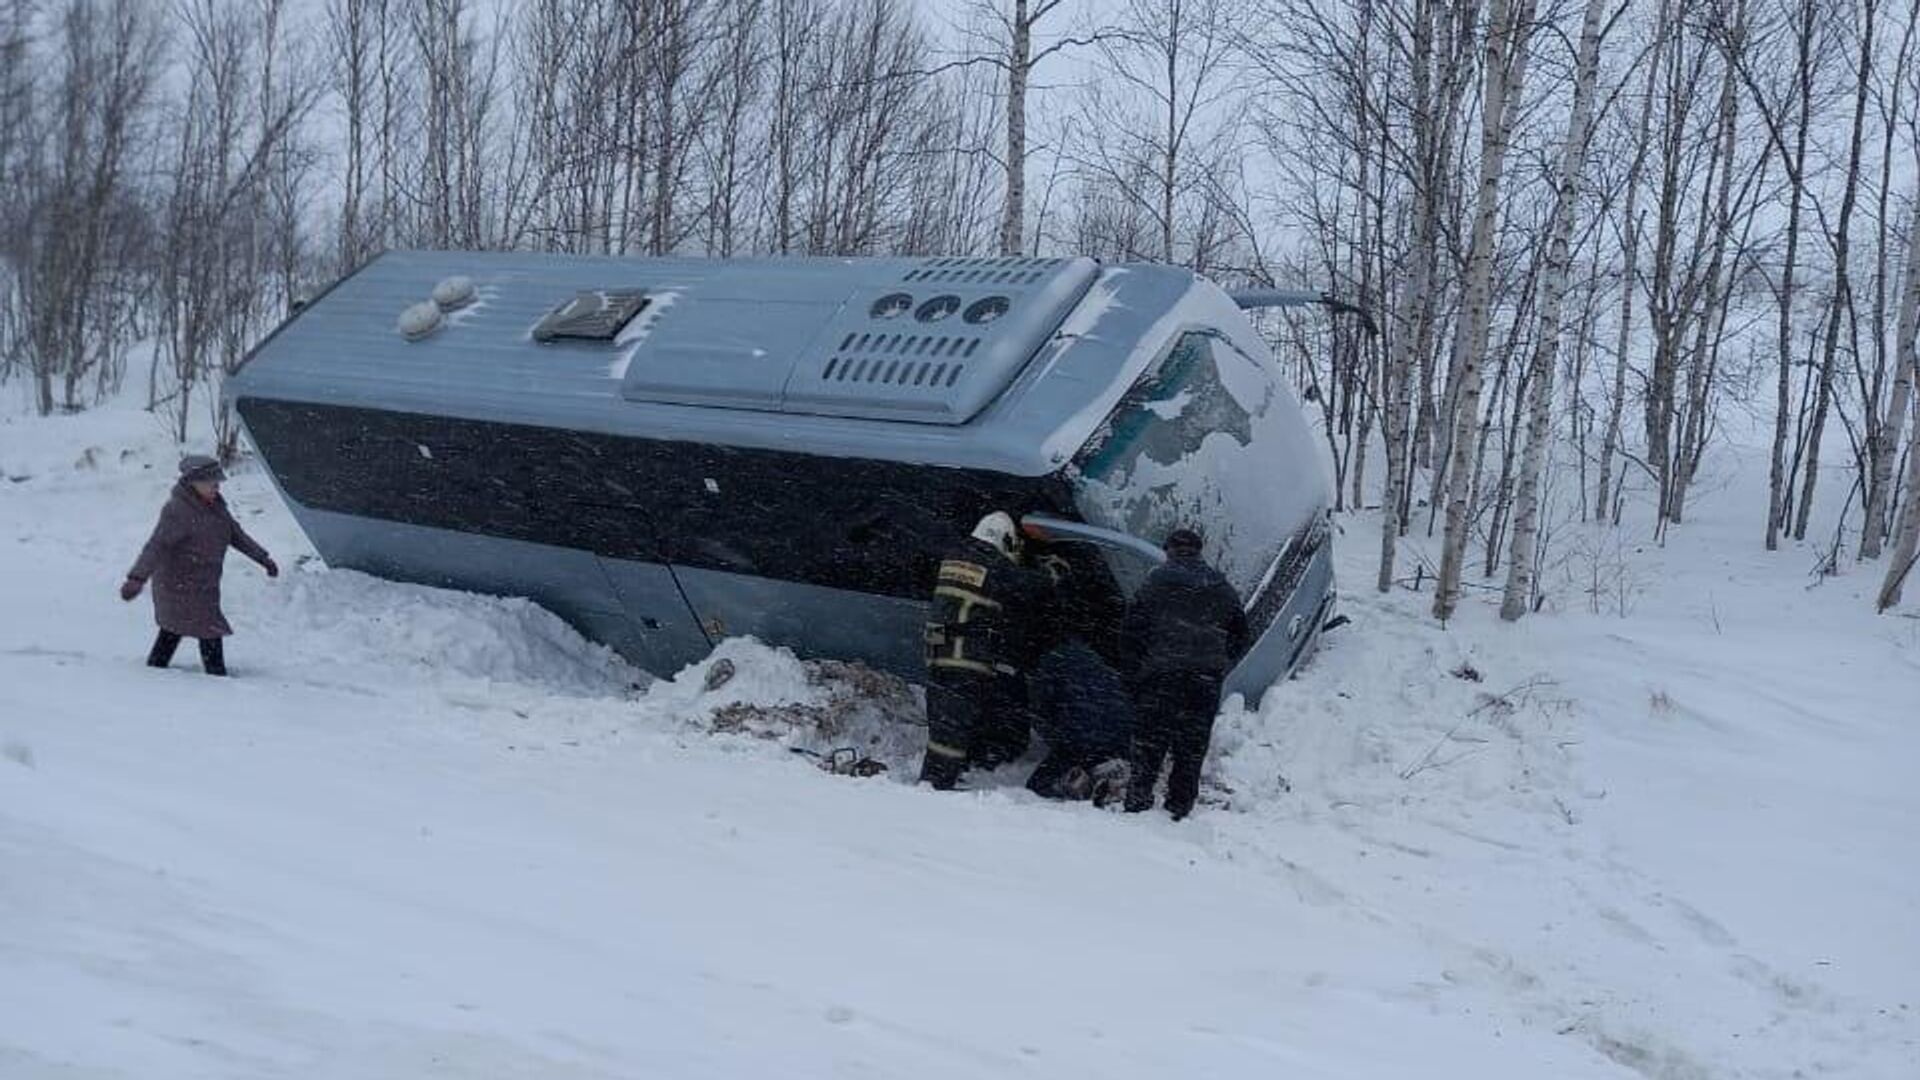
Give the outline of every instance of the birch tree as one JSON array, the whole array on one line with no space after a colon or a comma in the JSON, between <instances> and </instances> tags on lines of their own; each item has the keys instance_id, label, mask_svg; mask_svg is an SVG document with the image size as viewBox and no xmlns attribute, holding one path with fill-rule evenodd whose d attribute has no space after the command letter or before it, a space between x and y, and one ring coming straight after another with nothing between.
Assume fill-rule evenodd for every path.
<instances>
[{"instance_id":1,"label":"birch tree","mask_svg":"<svg viewBox=\"0 0 1920 1080\"><path fill-rule=\"evenodd\" d=\"M1784 239L1784 253L1776 287L1776 391L1774 429L1770 453L1769 500L1764 547L1775 551L1786 523L1791 482L1786 455L1791 419L1791 382L1794 354L1794 309L1802 218L1808 191L1807 163L1809 138L1814 119L1814 86L1820 52L1818 9L1815 0L1794 0L1791 10L1792 44L1789 89L1777 99L1769 99L1764 81L1751 64L1751 51L1728 49L1728 62L1734 64L1756 104L1773 152L1780 160L1786 178L1788 207Z\"/></svg>"},{"instance_id":2,"label":"birch tree","mask_svg":"<svg viewBox=\"0 0 1920 1080\"><path fill-rule=\"evenodd\" d=\"M1028 229L1026 222L1029 108L1028 103L1035 71L1048 59L1067 50L1107 40L1112 31L1096 28L1078 35L1066 34L1035 48L1036 33L1062 13L1067 0L996 0L985 7L985 17L996 29L999 41L983 54L963 63L984 61L1002 73L1005 79L1004 134L1001 161L1004 178L997 246L1001 255L1013 256L1027 253Z\"/></svg>"},{"instance_id":3,"label":"birch tree","mask_svg":"<svg viewBox=\"0 0 1920 1080\"><path fill-rule=\"evenodd\" d=\"M1905 509L1894 532L1894 544L1877 601L1877 610L1884 612L1900 602L1904 585L1920 552L1920 424L1916 424L1909 439L1904 487ZM1896 364L1910 391L1913 379L1920 378L1920 349L1916 348L1917 333L1920 329L1920 219L1909 224L1912 235L1905 274L1906 288L1903 295L1896 346ZM1916 207L1920 209L1920 199L1916 199Z\"/></svg>"},{"instance_id":4,"label":"birch tree","mask_svg":"<svg viewBox=\"0 0 1920 1080\"><path fill-rule=\"evenodd\" d=\"M1633 128L1631 162L1627 172L1625 198L1620 228L1623 256L1620 307L1616 329L1614 366L1608 414L1602 440L1595 504L1599 520L1613 520L1618 491L1612 487L1613 466L1620 446L1633 327L1634 301L1639 291L1639 258L1642 246L1641 222L1638 204L1651 142L1652 119L1659 78L1671 32L1671 0L1659 0L1646 62L1647 70L1637 120Z\"/></svg>"},{"instance_id":5,"label":"birch tree","mask_svg":"<svg viewBox=\"0 0 1920 1080\"><path fill-rule=\"evenodd\" d=\"M28 171L35 163L31 145L36 99L33 80L29 76L31 14L29 0L0 1L0 175L10 179L0 186L0 386L17 373L25 359L19 290L24 283L18 269L29 255L26 241L32 184L28 180Z\"/></svg>"},{"instance_id":6,"label":"birch tree","mask_svg":"<svg viewBox=\"0 0 1920 1080\"><path fill-rule=\"evenodd\" d=\"M342 136L341 203L337 227L336 270L343 275L358 267L377 247L366 219L371 175L368 148L374 116L376 20L382 16L375 0L329 0L326 15L333 87L340 100L345 129Z\"/></svg>"},{"instance_id":7,"label":"birch tree","mask_svg":"<svg viewBox=\"0 0 1920 1080\"><path fill-rule=\"evenodd\" d=\"M1449 9L1431 0L1420 0L1414 9L1411 48L1411 115L1412 159L1408 170L1411 189L1407 265L1394 306L1393 331L1382 373L1383 433L1387 460L1382 498L1381 551L1376 586L1382 593L1390 589L1394 575L1398 538L1407 530L1413 450L1414 373L1416 366L1430 367L1435 334L1436 284L1442 238L1442 217L1447 192L1466 64L1458 63L1456 21Z\"/></svg>"},{"instance_id":8,"label":"birch tree","mask_svg":"<svg viewBox=\"0 0 1920 1080\"><path fill-rule=\"evenodd\" d=\"M1533 30L1534 0L1491 0L1484 48L1482 126L1476 207L1464 286L1463 310L1456 327L1451 361L1460 374L1449 452L1446 524L1433 612L1437 619L1450 619L1457 605L1469 531L1468 504L1474 481L1472 465L1480 419L1482 364L1488 341L1495 231L1503 170L1517 101L1524 86L1530 36Z\"/></svg>"},{"instance_id":9,"label":"birch tree","mask_svg":"<svg viewBox=\"0 0 1920 1080\"><path fill-rule=\"evenodd\" d=\"M1833 256L1834 280L1828 320L1817 377L1815 406L1806 440L1806 466L1792 534L1795 539L1806 539L1818 477L1822 444L1832 400L1836 360L1843 327L1852 307L1851 227L1860 185L1865 120L1872 81L1878 0L1859 0L1858 46L1852 116L1839 212L1829 236Z\"/></svg>"},{"instance_id":10,"label":"birch tree","mask_svg":"<svg viewBox=\"0 0 1920 1080\"><path fill-rule=\"evenodd\" d=\"M1740 108L1739 81L1734 63L1723 61L1716 109L1717 131L1701 203L1699 232L1708 238L1704 268L1696 274L1684 293L1691 315L1693 343L1685 358L1686 382L1675 421L1673 446L1663 454L1667 472L1664 520L1678 524L1683 520L1687 496L1708 442L1715 403L1713 383L1718 366L1719 340L1729 302L1728 267L1737 262L1736 237L1764 171L1765 156L1760 154L1743 175L1739 158ZM1747 0L1727 0L1731 11L1726 41L1731 49L1744 52L1748 39ZM1676 333L1685 331L1686 320L1676 320Z\"/></svg>"},{"instance_id":11,"label":"birch tree","mask_svg":"<svg viewBox=\"0 0 1920 1080\"><path fill-rule=\"evenodd\" d=\"M1529 611L1534 591L1541 479L1552 434L1553 379L1559 348L1563 302L1567 289L1574 218L1591 135L1600 48L1607 0L1587 0L1578 47L1571 113L1563 152L1558 164L1538 326L1530 368L1526 444L1521 463L1506 583L1500 617L1511 622Z\"/></svg>"},{"instance_id":12,"label":"birch tree","mask_svg":"<svg viewBox=\"0 0 1920 1080\"><path fill-rule=\"evenodd\" d=\"M1904 287L1901 297L1897 325L1893 383L1886 406L1885 416L1875 436L1879 445L1872 458L1873 476L1870 481L1861 552L1862 558L1876 558L1881 552L1880 534L1885 529L1882 521L1891 483L1898 443L1912 405L1914 381L1918 373L1914 361L1915 326L1920 320L1920 193L1916 193L1916 212L1908 219L1909 245ZM1905 485L1910 503L1915 489L1910 478Z\"/></svg>"},{"instance_id":13,"label":"birch tree","mask_svg":"<svg viewBox=\"0 0 1920 1080\"><path fill-rule=\"evenodd\" d=\"M1872 327L1875 361L1872 384L1865 396L1868 435L1863 523L1859 554L1862 559L1878 559L1888 530L1887 511L1895 463L1911 399L1912 371L1897 361L1897 346L1890 357L1885 334L1887 295L1898 270L1892 266L1892 216L1890 210L1894 164L1903 156L1895 151L1902 134L1916 151L1912 163L1920 166L1920 132L1904 122L1905 91L1920 25L1920 4L1909 13L1900 45L1892 60L1892 70L1881 92L1882 156L1878 187L1878 234ZM1906 274L1907 293L1894 301L1898 309L1895 340L1911 332L1913 275ZM1920 244L1920 197L1916 197L1908 210L1909 265L1918 259L1911 245ZM1890 368L1893 381L1883 415L1874 412Z\"/></svg>"}]
</instances>

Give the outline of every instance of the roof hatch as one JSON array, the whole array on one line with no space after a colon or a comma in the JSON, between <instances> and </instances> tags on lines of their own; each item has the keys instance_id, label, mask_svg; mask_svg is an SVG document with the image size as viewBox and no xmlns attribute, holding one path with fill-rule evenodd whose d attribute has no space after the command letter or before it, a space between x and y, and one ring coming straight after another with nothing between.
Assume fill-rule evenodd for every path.
<instances>
[{"instance_id":1,"label":"roof hatch","mask_svg":"<svg viewBox=\"0 0 1920 1080\"><path fill-rule=\"evenodd\" d=\"M712 405L818 415L903 420L950 425L967 423L1003 392L1084 296L1099 270L1091 259L952 258L880 263L889 273L876 276L873 264L815 263L806 276L745 273L686 290L633 353L621 392L630 400Z\"/></svg>"},{"instance_id":2,"label":"roof hatch","mask_svg":"<svg viewBox=\"0 0 1920 1080\"><path fill-rule=\"evenodd\" d=\"M600 289L580 292L545 316L533 330L534 339L544 342L559 340L612 341L633 318L648 306L647 294L642 289Z\"/></svg>"}]
</instances>

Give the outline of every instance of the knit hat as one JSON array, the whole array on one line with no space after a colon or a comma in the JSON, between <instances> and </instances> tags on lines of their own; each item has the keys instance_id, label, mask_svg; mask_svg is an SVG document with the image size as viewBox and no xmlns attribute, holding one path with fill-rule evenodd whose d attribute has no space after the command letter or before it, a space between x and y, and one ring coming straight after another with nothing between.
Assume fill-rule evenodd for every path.
<instances>
[{"instance_id":1,"label":"knit hat","mask_svg":"<svg viewBox=\"0 0 1920 1080\"><path fill-rule=\"evenodd\" d=\"M226 480L226 474L217 460L210 456L199 454L191 454L182 458L179 464L179 470L181 479L190 483L208 481L220 482Z\"/></svg>"},{"instance_id":2,"label":"knit hat","mask_svg":"<svg viewBox=\"0 0 1920 1080\"><path fill-rule=\"evenodd\" d=\"M1199 555L1203 546L1203 538L1199 532L1190 528L1183 527L1176 529L1169 534L1163 546L1168 555Z\"/></svg>"}]
</instances>

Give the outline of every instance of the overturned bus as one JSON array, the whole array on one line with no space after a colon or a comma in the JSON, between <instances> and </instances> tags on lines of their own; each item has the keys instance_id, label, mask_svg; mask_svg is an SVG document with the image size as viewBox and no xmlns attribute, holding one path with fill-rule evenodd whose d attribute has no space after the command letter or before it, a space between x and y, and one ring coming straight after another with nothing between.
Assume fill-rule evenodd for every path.
<instances>
[{"instance_id":1,"label":"overturned bus","mask_svg":"<svg viewBox=\"0 0 1920 1080\"><path fill-rule=\"evenodd\" d=\"M1165 266L1104 266L1085 258L648 259L401 251L377 258L295 314L251 355L225 391L297 520L327 563L400 580L533 599L648 670L672 674L725 636L746 635L808 655L853 659L915 679L921 671L921 624L937 556L995 508L1015 514L1029 535L1068 559L1096 647L1109 648L1125 596L1159 557L1158 544L1174 526L1194 523L1247 608L1255 640L1226 685L1254 700L1307 654L1333 605L1326 473L1298 402L1234 298L1193 273Z\"/></svg>"}]
</instances>

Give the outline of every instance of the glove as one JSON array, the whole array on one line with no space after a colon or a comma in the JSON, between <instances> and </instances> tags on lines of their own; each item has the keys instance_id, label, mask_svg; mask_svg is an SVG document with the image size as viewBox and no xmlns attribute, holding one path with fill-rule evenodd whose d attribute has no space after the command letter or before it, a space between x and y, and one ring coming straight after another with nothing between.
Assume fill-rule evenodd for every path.
<instances>
[{"instance_id":1,"label":"glove","mask_svg":"<svg viewBox=\"0 0 1920 1080\"><path fill-rule=\"evenodd\" d=\"M1070 571L1070 564L1066 558L1058 555L1049 554L1041 556L1037 561L1039 566L1048 576L1056 587L1067 581Z\"/></svg>"},{"instance_id":2,"label":"glove","mask_svg":"<svg viewBox=\"0 0 1920 1080\"><path fill-rule=\"evenodd\" d=\"M123 601L131 601L139 595L143 587L143 582L133 578L127 578L119 589L119 594Z\"/></svg>"},{"instance_id":3,"label":"glove","mask_svg":"<svg viewBox=\"0 0 1920 1080\"><path fill-rule=\"evenodd\" d=\"M269 578L277 578L279 574L279 569L276 562L269 556L264 559L262 566Z\"/></svg>"}]
</instances>

